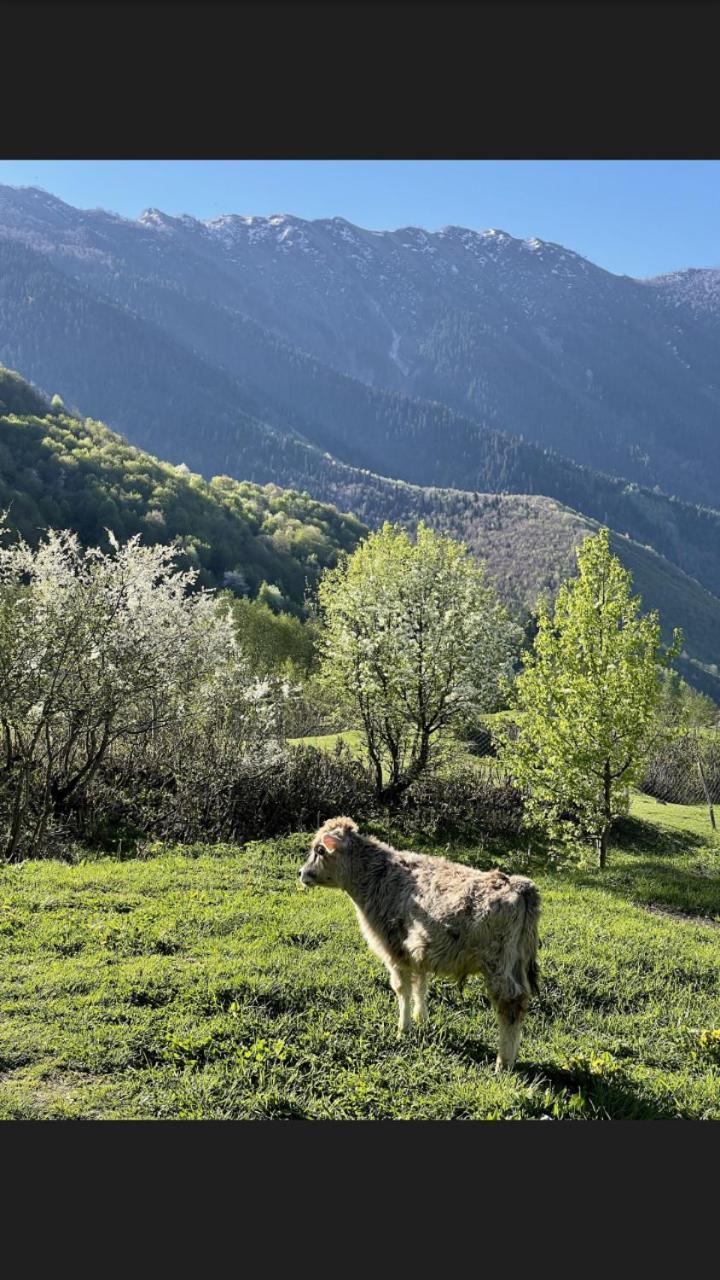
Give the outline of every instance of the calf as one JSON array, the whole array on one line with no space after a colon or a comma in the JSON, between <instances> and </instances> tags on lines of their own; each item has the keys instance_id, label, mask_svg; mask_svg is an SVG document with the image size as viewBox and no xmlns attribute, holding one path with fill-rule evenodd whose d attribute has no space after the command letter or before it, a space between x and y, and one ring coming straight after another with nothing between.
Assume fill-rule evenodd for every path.
<instances>
[{"instance_id":1,"label":"calf","mask_svg":"<svg viewBox=\"0 0 720 1280\"><path fill-rule=\"evenodd\" d=\"M423 1022L427 1019L426 998L428 975L432 973L455 977L461 984L469 973L481 973L498 1016L500 1032L496 1070L514 1066L522 1022L532 993L537 993L537 965L539 894L532 880L520 875L509 876L498 870L481 872L441 858L396 850L374 838L360 834L354 821L344 816L328 820L315 834L308 859L299 874L303 885L343 888L353 901L363 935L372 950L386 964L399 1005L399 1037L409 1030L411 1003L414 1020Z\"/></svg>"}]
</instances>

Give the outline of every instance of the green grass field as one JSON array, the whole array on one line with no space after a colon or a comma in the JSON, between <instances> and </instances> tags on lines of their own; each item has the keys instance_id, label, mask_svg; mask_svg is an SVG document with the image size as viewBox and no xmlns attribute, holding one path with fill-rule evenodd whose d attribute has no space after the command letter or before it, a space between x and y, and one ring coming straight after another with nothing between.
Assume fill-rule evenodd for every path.
<instances>
[{"instance_id":1,"label":"green grass field","mask_svg":"<svg viewBox=\"0 0 720 1280\"><path fill-rule=\"evenodd\" d=\"M289 746L307 746L329 751L333 751L339 741L343 741L357 758L364 758L363 740L361 731L351 729L342 732L288 739Z\"/></svg>"},{"instance_id":2,"label":"green grass field","mask_svg":"<svg viewBox=\"0 0 720 1280\"><path fill-rule=\"evenodd\" d=\"M339 742L344 743L355 758L367 763L368 758L362 732L356 729L349 729L341 732L287 739L289 746L303 746L312 747L332 753ZM446 757L444 763L440 763L438 771L442 774L457 765L468 766L484 773L495 773L499 764L494 756L478 756L472 753L462 741L450 741L445 743ZM487 715L486 720L490 721L498 717ZM383 768L384 777L387 771Z\"/></svg>"},{"instance_id":3,"label":"green grass field","mask_svg":"<svg viewBox=\"0 0 720 1280\"><path fill-rule=\"evenodd\" d=\"M31 862L0 870L0 1118L720 1118L720 844L711 838L706 812L637 798L604 877L590 869L530 869L542 891L541 996L531 1005L515 1074L495 1077L496 1028L480 979L470 979L462 995L454 984L436 979L430 987L430 1027L397 1044L395 1003L382 968L362 942L350 901L339 892L301 890L297 873L308 846L307 835L251 846L160 850L143 861ZM465 861L488 865L472 848L438 850ZM506 870L529 868L507 853L499 859Z\"/></svg>"}]
</instances>

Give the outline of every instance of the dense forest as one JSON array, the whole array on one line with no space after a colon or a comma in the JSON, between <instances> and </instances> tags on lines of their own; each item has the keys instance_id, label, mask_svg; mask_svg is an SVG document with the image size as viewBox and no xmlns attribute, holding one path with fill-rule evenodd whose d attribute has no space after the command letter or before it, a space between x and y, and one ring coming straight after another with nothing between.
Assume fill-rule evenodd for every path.
<instances>
[{"instance_id":1,"label":"dense forest","mask_svg":"<svg viewBox=\"0 0 720 1280\"><path fill-rule=\"evenodd\" d=\"M238 594L260 595L272 607L292 612L302 611L305 592L316 580L322 568L335 563L339 550L352 550L367 529L358 519L299 494L271 485L261 486L218 475L208 482L181 465L171 466L128 444L102 424L70 415L56 396L52 404L15 374L0 368L0 510L8 511L6 525L34 543L45 527L72 528L87 546L106 543L108 528L121 540L140 532L147 543L179 541L185 563L200 570L200 585L231 587Z\"/></svg>"}]
</instances>

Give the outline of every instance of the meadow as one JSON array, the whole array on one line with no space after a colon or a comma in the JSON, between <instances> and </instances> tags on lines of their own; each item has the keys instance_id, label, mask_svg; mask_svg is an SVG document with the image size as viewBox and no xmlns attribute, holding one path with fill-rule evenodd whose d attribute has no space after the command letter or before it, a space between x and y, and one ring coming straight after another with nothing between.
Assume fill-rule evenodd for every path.
<instances>
[{"instance_id":1,"label":"meadow","mask_svg":"<svg viewBox=\"0 0 720 1280\"><path fill-rule=\"evenodd\" d=\"M470 979L464 990L436 978L430 986L430 1026L396 1042L396 1007L384 970L362 942L351 903L340 892L302 890L297 873L308 847L309 833L244 845L149 846L142 859L89 858L80 862L28 861L0 869L0 1118L66 1119L431 1119L720 1119L720 845L702 807L666 805L636 794L631 817L619 825L605 874L584 866L538 864L498 842L476 847L450 844L434 851L482 867L495 865L532 874L542 891L541 995L530 1006L515 1074L494 1075L497 1028L480 979Z\"/></svg>"}]
</instances>

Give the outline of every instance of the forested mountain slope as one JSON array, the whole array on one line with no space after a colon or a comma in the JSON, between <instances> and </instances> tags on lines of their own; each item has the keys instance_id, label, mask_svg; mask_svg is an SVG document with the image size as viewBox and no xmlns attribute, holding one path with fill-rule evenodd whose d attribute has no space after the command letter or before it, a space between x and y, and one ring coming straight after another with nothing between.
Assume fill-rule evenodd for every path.
<instances>
[{"instance_id":1,"label":"forested mountain slope","mask_svg":"<svg viewBox=\"0 0 720 1280\"><path fill-rule=\"evenodd\" d=\"M533 610L541 593L553 597L563 579L576 573L575 548L586 535L596 532L599 524L551 499L539 496L482 494L454 489L424 488L359 472L354 481L333 484L330 468L319 491L331 502L339 492L368 526L377 527L387 518L413 528L420 519L437 529L465 542L484 561L502 596L516 611ZM633 575L634 591L641 596L644 609L658 609L665 642L670 643L674 626L683 628L685 652L675 664L689 682L720 702L720 599L653 549L611 530L611 548Z\"/></svg>"},{"instance_id":2,"label":"forested mountain slope","mask_svg":"<svg viewBox=\"0 0 720 1280\"><path fill-rule=\"evenodd\" d=\"M273 485L260 486L219 475L208 482L184 467L164 463L125 442L101 423L69 415L61 405L49 405L42 396L16 375L0 367L0 510L7 511L6 527L34 542L46 527L73 528L88 546L105 542L108 528L123 539L139 532L147 542L179 540L187 561L201 570L200 583L256 593L263 580L279 588L287 607L301 609L307 584L313 586L322 567L334 564L340 550L352 550L367 529L356 517L339 514L335 508Z\"/></svg>"}]
</instances>

